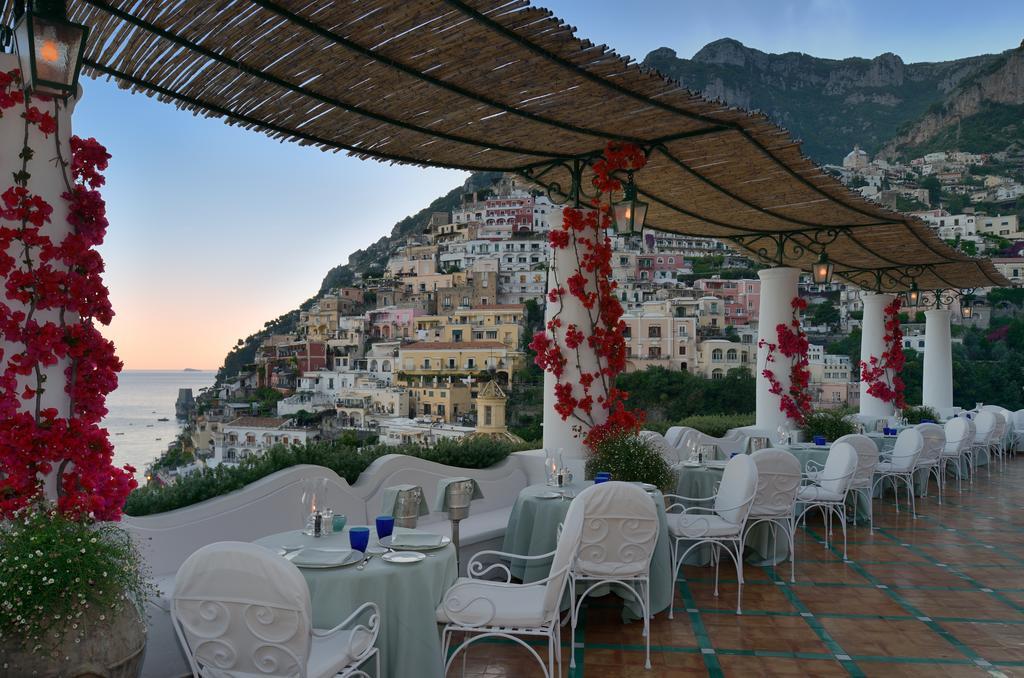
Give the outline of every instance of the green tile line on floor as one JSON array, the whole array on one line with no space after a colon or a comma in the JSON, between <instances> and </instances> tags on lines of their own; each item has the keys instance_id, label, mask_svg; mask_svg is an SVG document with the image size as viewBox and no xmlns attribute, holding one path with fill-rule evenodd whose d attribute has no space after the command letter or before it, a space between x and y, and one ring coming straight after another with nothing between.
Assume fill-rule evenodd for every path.
<instances>
[{"instance_id":1,"label":"green tile line on floor","mask_svg":"<svg viewBox=\"0 0 1024 678\"><path fill-rule=\"evenodd\" d=\"M848 560L845 564L867 580L877 585L878 589L882 591L895 602L913 615L919 618L919 621L945 640L959 652L976 663L980 660L985 660L971 648L962 642L946 629L939 624L933 621L905 599L896 591L888 586L881 583L871 574L859 565L856 561ZM828 547L839 555L834 543ZM804 528L809 532L814 533L810 528ZM875 527L876 532L881 528Z\"/></svg>"},{"instance_id":2,"label":"green tile line on floor","mask_svg":"<svg viewBox=\"0 0 1024 678\"><path fill-rule=\"evenodd\" d=\"M865 676L854 660L849 658L850 656L828 632L819 620L799 598L794 589L789 586L785 580L779 577L774 566L763 566L762 569L775 585L777 589L781 589L789 602L796 610L798 614L813 631L833 655L833 659L837 660L850 676Z\"/></svg>"},{"instance_id":3,"label":"green tile line on floor","mask_svg":"<svg viewBox=\"0 0 1024 678\"><path fill-rule=\"evenodd\" d=\"M709 636L701 618L696 604L685 577L676 577L676 587L683 601L685 611L690 620L691 626L704 662L710 676L716 677L724 675Z\"/></svg>"}]
</instances>

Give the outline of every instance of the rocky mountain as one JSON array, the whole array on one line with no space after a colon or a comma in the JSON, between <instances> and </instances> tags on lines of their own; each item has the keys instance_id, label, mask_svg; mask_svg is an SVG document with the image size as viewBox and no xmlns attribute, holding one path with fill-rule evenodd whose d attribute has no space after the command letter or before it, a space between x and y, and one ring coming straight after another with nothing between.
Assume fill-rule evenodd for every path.
<instances>
[{"instance_id":1,"label":"rocky mountain","mask_svg":"<svg viewBox=\"0 0 1024 678\"><path fill-rule=\"evenodd\" d=\"M649 53L642 64L710 98L752 110L760 110L803 141L804 152L820 163L838 163L856 143L873 155L900 134L908 132L931 111L943 105L969 83L976 82L1005 62L1007 55L985 55L943 62L906 64L898 55L887 53L871 58L823 59L800 53L768 54L727 37L708 44L689 59L678 57L675 51L664 46Z\"/></svg>"},{"instance_id":2,"label":"rocky mountain","mask_svg":"<svg viewBox=\"0 0 1024 678\"><path fill-rule=\"evenodd\" d=\"M903 129L881 149L883 155L889 157L904 155L918 156L933 150L955 149L976 152L993 152L1002 150L1013 144L1024 146L1024 40L1021 46L999 55L984 68L965 78L940 102L931 106L923 116L911 125Z\"/></svg>"}]
</instances>

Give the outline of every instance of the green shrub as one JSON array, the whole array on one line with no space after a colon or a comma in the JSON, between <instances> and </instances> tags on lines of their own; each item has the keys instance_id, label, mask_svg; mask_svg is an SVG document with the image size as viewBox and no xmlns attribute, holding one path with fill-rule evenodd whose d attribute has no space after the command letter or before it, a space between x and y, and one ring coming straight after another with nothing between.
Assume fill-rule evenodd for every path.
<instances>
[{"instance_id":1,"label":"green shrub","mask_svg":"<svg viewBox=\"0 0 1024 678\"><path fill-rule=\"evenodd\" d=\"M166 486L146 486L131 492L125 506L125 513L132 516L141 516L173 510L226 494L280 470L302 464L318 465L331 469L352 484L375 459L388 454L402 454L461 468L486 468L503 460L512 452L535 448L534 444L527 443L513 444L482 438L463 441L442 440L431 447L416 445L389 446L381 445L354 447L345 440L323 441L292 446L276 445L267 450L265 454L244 459L237 465L221 465L212 469L203 469L183 477Z\"/></svg>"},{"instance_id":2,"label":"green shrub","mask_svg":"<svg viewBox=\"0 0 1024 678\"><path fill-rule=\"evenodd\" d=\"M636 434L611 435L596 443L593 450L586 463L586 476L592 479L597 472L608 471L614 480L620 481L649 483L664 490L675 486L675 476L667 462L653 443Z\"/></svg>"},{"instance_id":3,"label":"green shrub","mask_svg":"<svg viewBox=\"0 0 1024 678\"><path fill-rule=\"evenodd\" d=\"M856 432L856 425L851 417L852 411L843 407L838 409L828 409L816 410L808 417L803 430L806 439L810 440L817 435L824 436L827 441L834 441L843 436Z\"/></svg>"},{"instance_id":4,"label":"green shrub","mask_svg":"<svg viewBox=\"0 0 1024 678\"><path fill-rule=\"evenodd\" d=\"M940 418L938 414L932 407L923 406L916 406L908 407L902 410L903 415L909 424L918 424L925 420L930 420L934 422L939 422Z\"/></svg>"},{"instance_id":5,"label":"green shrub","mask_svg":"<svg viewBox=\"0 0 1024 678\"><path fill-rule=\"evenodd\" d=\"M709 436L718 438L723 437L730 429L753 425L755 421L755 413L735 414L695 415L679 420L675 425L693 428Z\"/></svg>"}]
</instances>

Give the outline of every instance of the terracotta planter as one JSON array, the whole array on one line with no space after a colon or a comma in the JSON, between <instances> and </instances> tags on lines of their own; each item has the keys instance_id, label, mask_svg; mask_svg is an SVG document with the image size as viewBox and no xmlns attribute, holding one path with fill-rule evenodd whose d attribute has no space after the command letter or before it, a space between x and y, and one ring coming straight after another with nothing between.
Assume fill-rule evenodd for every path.
<instances>
[{"instance_id":1,"label":"terracotta planter","mask_svg":"<svg viewBox=\"0 0 1024 678\"><path fill-rule=\"evenodd\" d=\"M69 631L63 641L50 652L41 651L33 654L16 647L9 641L0 641L0 678L21 678L25 676L44 678L137 678L141 672L146 641L146 624L132 605L122 605L114 610L97 610L79 620L85 636L79 642L75 642L77 634Z\"/></svg>"}]
</instances>

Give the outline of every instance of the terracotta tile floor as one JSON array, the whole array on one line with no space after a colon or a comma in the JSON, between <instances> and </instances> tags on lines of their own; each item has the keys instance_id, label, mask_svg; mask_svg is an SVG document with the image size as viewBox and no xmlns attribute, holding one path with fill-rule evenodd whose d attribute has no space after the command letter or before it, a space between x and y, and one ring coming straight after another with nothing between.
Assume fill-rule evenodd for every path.
<instances>
[{"instance_id":1,"label":"terracotta tile floor","mask_svg":"<svg viewBox=\"0 0 1024 678\"><path fill-rule=\"evenodd\" d=\"M797 538L796 584L789 584L789 562L776 568L747 565L742 617L735 615L735 579L723 566L720 598L713 597L713 572L708 568L684 567L677 587L675 620L660 612L652 622L652 671L643 670L643 641L640 625L620 622L621 601L613 595L588 601L575 643L577 668L569 671L567 630L562 650L564 676L594 678L646 676L1024 676L1024 461L1022 457L988 479L984 473L959 496L954 486L939 506L933 481L929 498L918 498L918 519L895 511L890 498L875 501L875 533L860 525L849 530L849 562L843 562L841 547L826 550L820 542L822 523L811 520ZM464 675L474 678L531 677L543 674L523 648L506 643L484 641L471 648ZM449 675L460 676L458 660Z\"/></svg>"}]
</instances>

